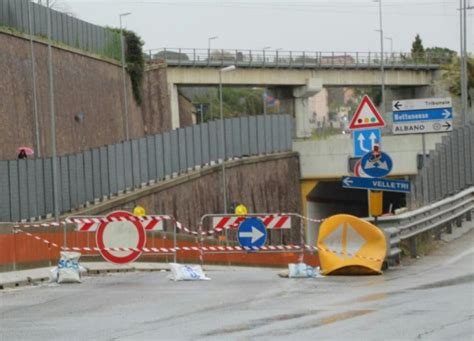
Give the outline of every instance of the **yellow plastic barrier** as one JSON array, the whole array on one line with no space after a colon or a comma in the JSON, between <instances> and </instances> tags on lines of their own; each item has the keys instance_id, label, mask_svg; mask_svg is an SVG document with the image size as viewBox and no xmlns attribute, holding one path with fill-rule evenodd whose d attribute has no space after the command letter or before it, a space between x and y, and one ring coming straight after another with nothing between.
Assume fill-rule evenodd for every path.
<instances>
[{"instance_id":1,"label":"yellow plastic barrier","mask_svg":"<svg viewBox=\"0 0 474 341\"><path fill-rule=\"evenodd\" d=\"M370 223L351 215L339 214L331 217L325 220L320 227L317 245L319 252L319 256L322 273L326 275L357 275L380 274L387 247L384 233L378 228Z\"/></svg>"}]
</instances>

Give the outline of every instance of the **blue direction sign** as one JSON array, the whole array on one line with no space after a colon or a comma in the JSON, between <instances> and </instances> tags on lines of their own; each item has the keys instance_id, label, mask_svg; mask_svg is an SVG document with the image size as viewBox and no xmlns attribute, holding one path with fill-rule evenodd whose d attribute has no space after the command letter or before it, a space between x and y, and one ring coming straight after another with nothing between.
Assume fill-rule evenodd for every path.
<instances>
[{"instance_id":1,"label":"blue direction sign","mask_svg":"<svg viewBox=\"0 0 474 341\"><path fill-rule=\"evenodd\" d=\"M374 153L373 151L369 153L365 154L361 161L361 167L364 173L370 176L379 178L384 177L390 173L393 167L393 163L389 155L383 152Z\"/></svg>"},{"instance_id":2,"label":"blue direction sign","mask_svg":"<svg viewBox=\"0 0 474 341\"><path fill-rule=\"evenodd\" d=\"M401 180L396 180L375 178L371 178L353 177L350 176L342 178L342 183L344 188L365 189L379 191L400 192L405 193L409 193L411 190L411 185L409 181Z\"/></svg>"},{"instance_id":3,"label":"blue direction sign","mask_svg":"<svg viewBox=\"0 0 474 341\"><path fill-rule=\"evenodd\" d=\"M408 122L440 120L452 120L453 118L452 108L438 108L436 109L432 109L414 110L393 112L393 123L399 123Z\"/></svg>"},{"instance_id":4,"label":"blue direction sign","mask_svg":"<svg viewBox=\"0 0 474 341\"><path fill-rule=\"evenodd\" d=\"M253 217L254 218L248 218L241 223L238 229L238 233L237 237L239 242L242 247L257 248L261 248L265 244L267 232L265 226L261 220L257 218Z\"/></svg>"},{"instance_id":5,"label":"blue direction sign","mask_svg":"<svg viewBox=\"0 0 474 341\"><path fill-rule=\"evenodd\" d=\"M354 157L362 157L367 153L373 150L375 144L381 144L381 130L377 128L373 129L355 130L353 131L354 147Z\"/></svg>"}]
</instances>

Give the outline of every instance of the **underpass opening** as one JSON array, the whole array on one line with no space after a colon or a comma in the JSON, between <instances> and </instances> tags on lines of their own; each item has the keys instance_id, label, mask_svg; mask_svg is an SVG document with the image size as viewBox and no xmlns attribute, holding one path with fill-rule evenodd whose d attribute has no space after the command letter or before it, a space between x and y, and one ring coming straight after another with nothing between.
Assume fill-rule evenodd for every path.
<instances>
[{"instance_id":1,"label":"underpass opening","mask_svg":"<svg viewBox=\"0 0 474 341\"><path fill-rule=\"evenodd\" d=\"M367 190L357 189L349 189L343 188L340 180L335 181L319 181L316 185L309 193L306 197L307 213L310 218L318 219L325 218L338 214L349 214L358 217L368 217L368 194ZM383 215L393 213L395 209L406 207L407 199L405 193L389 192L383 192ZM308 243L314 246L319 230L319 225L308 229Z\"/></svg>"}]
</instances>

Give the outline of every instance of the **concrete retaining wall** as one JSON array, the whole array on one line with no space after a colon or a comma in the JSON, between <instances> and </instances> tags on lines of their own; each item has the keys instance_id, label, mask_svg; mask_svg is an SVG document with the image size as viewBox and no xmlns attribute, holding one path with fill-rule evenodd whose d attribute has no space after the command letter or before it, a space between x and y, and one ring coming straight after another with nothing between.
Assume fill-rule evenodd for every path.
<instances>
[{"instance_id":1,"label":"concrete retaining wall","mask_svg":"<svg viewBox=\"0 0 474 341\"><path fill-rule=\"evenodd\" d=\"M67 154L120 141L124 138L122 70L119 63L63 46L57 46L52 49L56 119L57 147L58 155ZM0 141L0 159L16 159L16 148L20 146L29 146L37 149L35 142L35 122L33 104L32 65L30 43L26 35L15 33L0 29L0 91L1 95L0 116L1 128ZM166 85L166 72L159 67L150 77L145 77L145 86L149 86L149 90L144 90L144 103L143 108L138 107L134 101L128 76L129 120L130 138L171 130L170 118L165 117L169 111L169 100ZM38 109L41 153L43 157L51 154L50 112L49 105L48 55L46 41L39 38L34 44L36 66Z\"/></svg>"}]
</instances>

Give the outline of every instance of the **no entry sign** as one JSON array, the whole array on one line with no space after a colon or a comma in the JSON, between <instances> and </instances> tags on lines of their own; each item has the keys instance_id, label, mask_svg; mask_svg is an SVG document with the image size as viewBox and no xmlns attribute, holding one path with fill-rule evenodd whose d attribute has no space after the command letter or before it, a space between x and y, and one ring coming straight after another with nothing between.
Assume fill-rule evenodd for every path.
<instances>
[{"instance_id":1,"label":"no entry sign","mask_svg":"<svg viewBox=\"0 0 474 341\"><path fill-rule=\"evenodd\" d=\"M142 253L141 249L145 246L146 240L146 235L144 227L140 221L132 221L133 219L127 220L127 219L135 216L125 211L115 211L107 216L107 218L126 218L122 220L106 222L100 223L96 233L96 239L97 245L103 258L112 263L119 264L124 264L132 262L138 258ZM127 249L127 248L132 249L136 248L138 250L111 251L105 250L103 248L113 248L115 247Z\"/></svg>"}]
</instances>

